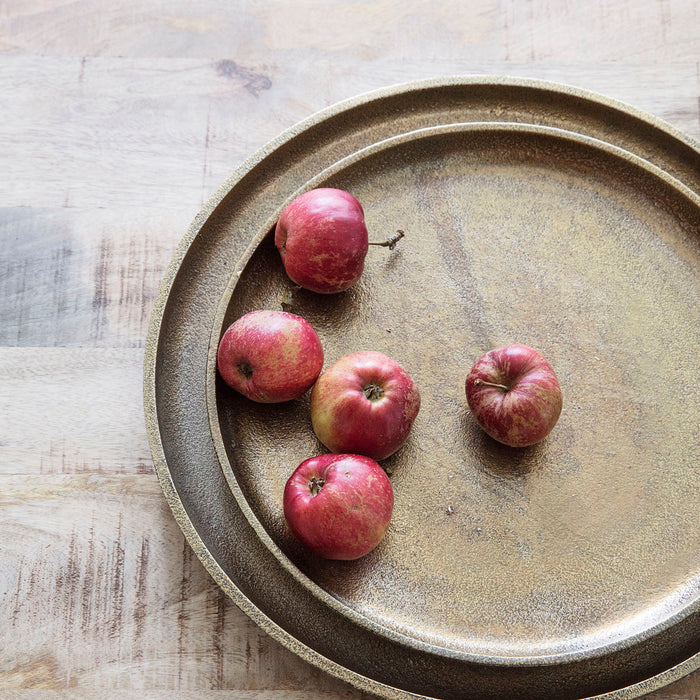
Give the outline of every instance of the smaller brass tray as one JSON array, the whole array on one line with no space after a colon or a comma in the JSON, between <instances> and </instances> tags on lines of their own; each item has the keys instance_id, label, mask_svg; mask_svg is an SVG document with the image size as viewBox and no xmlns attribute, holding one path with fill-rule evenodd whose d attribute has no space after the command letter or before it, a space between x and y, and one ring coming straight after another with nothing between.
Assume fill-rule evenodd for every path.
<instances>
[{"instance_id":1,"label":"smaller brass tray","mask_svg":"<svg viewBox=\"0 0 700 700\"><path fill-rule=\"evenodd\" d=\"M385 697L637 697L700 666L700 516L698 483L700 404L696 362L700 345L700 199L695 189L697 149L664 126L578 91L523 81L410 86L358 102L304 126L294 137L273 145L248 172L217 195L218 206L203 213L170 273L170 284L156 309L146 367L146 407L159 477L182 529L215 579L252 618L300 656L363 689ZM386 538L375 552L356 562L327 562L311 557L292 539L283 519L280 493L296 464L323 449L310 429L308 397L278 406L256 406L220 384L215 371L215 346L228 323L253 308L284 308L307 318L321 335L328 365L347 351L379 348L411 371L424 400L409 443L385 464L397 494L394 517ZM407 236L393 252L372 249L362 281L344 295L325 297L295 289L285 276L270 233L283 206L301 191L315 186L339 186L358 195L375 238L403 228ZM476 427L465 406L463 382L470 365L481 353L507 342L524 342L540 349L558 370L566 409L549 439L531 449L515 450L496 444ZM355 110L369 114L410 93L414 110L391 119L394 133L366 133L366 121L351 118L350 136L339 134L332 121ZM558 125L535 110L519 122L484 118L484 97L499 95L490 111L520 115L536 92L557 115L567 115ZM289 165L279 178L265 163L285 156ZM449 121L459 97L465 119ZM617 119L590 119L595 110L607 111ZM662 139L673 139L674 149L658 150Z\"/></svg>"}]
</instances>

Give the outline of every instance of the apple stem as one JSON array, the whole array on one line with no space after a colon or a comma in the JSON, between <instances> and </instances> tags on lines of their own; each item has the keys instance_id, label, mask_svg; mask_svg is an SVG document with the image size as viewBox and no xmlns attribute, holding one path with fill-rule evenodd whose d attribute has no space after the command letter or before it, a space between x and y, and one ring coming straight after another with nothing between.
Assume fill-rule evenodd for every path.
<instances>
[{"instance_id":1,"label":"apple stem","mask_svg":"<svg viewBox=\"0 0 700 700\"><path fill-rule=\"evenodd\" d=\"M313 496L316 496L318 494L325 484L325 479L322 477L313 477L309 482L309 488Z\"/></svg>"},{"instance_id":2,"label":"apple stem","mask_svg":"<svg viewBox=\"0 0 700 700\"><path fill-rule=\"evenodd\" d=\"M400 239L404 237L404 231L398 230L394 234L384 241L380 241L374 242L370 240L369 245L374 245L378 246L387 247L391 250L393 250Z\"/></svg>"},{"instance_id":3,"label":"apple stem","mask_svg":"<svg viewBox=\"0 0 700 700\"><path fill-rule=\"evenodd\" d=\"M476 386L481 386L481 385L494 387L504 389L502 390L509 391L509 387L502 384L487 382L477 378L474 382Z\"/></svg>"}]
</instances>

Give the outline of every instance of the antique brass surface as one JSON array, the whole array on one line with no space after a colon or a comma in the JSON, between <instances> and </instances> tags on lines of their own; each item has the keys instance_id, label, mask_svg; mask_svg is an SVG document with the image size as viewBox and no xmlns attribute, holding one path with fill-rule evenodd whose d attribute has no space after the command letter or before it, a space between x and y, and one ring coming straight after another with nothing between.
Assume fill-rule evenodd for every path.
<instances>
[{"instance_id":1,"label":"antique brass surface","mask_svg":"<svg viewBox=\"0 0 700 700\"><path fill-rule=\"evenodd\" d=\"M365 690L385 697L637 697L700 666L698 456L700 452L697 355L700 285L700 154L692 141L662 123L616 103L573 89L530 81L473 79L403 85L336 106L296 127L255 156L219 190L193 224L170 268L154 313L145 366L145 409L157 472L179 525L213 577L246 613L296 654ZM249 309L285 308L308 318L320 333L328 364L345 352L375 347L395 357L411 372L422 390L423 406L409 444L385 463L396 489L396 511L387 538L373 554L354 563L321 562L307 555L288 534L281 512L281 488L297 463L320 450L308 421L308 397L281 406L256 406L220 385L213 368L216 343L226 324ZM407 234L395 251L371 250L362 282L344 295L323 297L292 289L267 234L285 203L302 189L321 185L349 188L364 204L369 228L379 236L401 227ZM548 440L526 451L504 448L483 435L468 414L462 386L467 370L480 353L506 342L525 342L543 351L560 375L566 408Z\"/></svg>"}]
</instances>

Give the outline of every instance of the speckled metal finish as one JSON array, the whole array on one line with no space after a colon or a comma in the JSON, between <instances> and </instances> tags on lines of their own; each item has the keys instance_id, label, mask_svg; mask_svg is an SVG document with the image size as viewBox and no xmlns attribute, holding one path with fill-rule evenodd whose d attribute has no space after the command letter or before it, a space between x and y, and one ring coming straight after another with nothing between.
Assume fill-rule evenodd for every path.
<instances>
[{"instance_id":1,"label":"speckled metal finish","mask_svg":"<svg viewBox=\"0 0 700 700\"><path fill-rule=\"evenodd\" d=\"M168 272L153 318L145 366L145 406L156 469L176 518L200 559L231 598L270 634L305 659L356 686L383 697L526 698L638 697L700 666L700 503L698 483L700 406L697 359L700 343L700 155L697 145L661 122L604 98L561 86L519 80L474 78L425 82L388 89L333 107L291 130L251 159L216 194L193 224ZM283 520L281 495L285 481L300 461L323 450L311 431L307 396L282 406L258 406L222 386L214 371L217 340L229 322L253 308L284 308L307 318L320 334L328 364L347 352L373 348L393 356L411 373L421 389L422 407L408 444L384 463L395 488L395 514L380 548L357 562L324 562L309 556L291 536ZM360 198L374 239L403 228L407 235L395 250L370 249L362 281L350 291L330 298L293 288L283 270L269 233L282 208L300 191L317 186L342 187ZM474 426L463 392L465 374L482 352L512 341L539 348L557 370L564 395L564 411L552 434L539 446L518 450L499 446Z\"/></svg>"}]
</instances>

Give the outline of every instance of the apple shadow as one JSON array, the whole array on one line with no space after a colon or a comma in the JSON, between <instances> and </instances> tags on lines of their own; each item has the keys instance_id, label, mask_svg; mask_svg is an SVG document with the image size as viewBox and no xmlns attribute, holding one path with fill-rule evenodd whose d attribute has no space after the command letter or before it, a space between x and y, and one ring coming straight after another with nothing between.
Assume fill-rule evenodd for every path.
<instances>
[{"instance_id":1,"label":"apple shadow","mask_svg":"<svg viewBox=\"0 0 700 700\"><path fill-rule=\"evenodd\" d=\"M379 463L390 478L401 471L405 466L417 463L418 449L417 440L411 432L405 442L398 450L388 457L380 461Z\"/></svg>"},{"instance_id":2,"label":"apple shadow","mask_svg":"<svg viewBox=\"0 0 700 700\"><path fill-rule=\"evenodd\" d=\"M346 291L333 294L321 294L304 289L293 284L290 279L290 292L286 297L282 306L283 310L303 317L313 326L316 331L324 337L335 336L344 337L361 318L364 300L367 295L362 279Z\"/></svg>"},{"instance_id":3,"label":"apple shadow","mask_svg":"<svg viewBox=\"0 0 700 700\"><path fill-rule=\"evenodd\" d=\"M461 433L468 449L477 457L476 463L483 471L505 479L520 479L534 472L541 466L545 451L540 443L526 447L512 447L501 443L488 435L479 425L470 412L465 410L460 418L461 426Z\"/></svg>"},{"instance_id":4,"label":"apple shadow","mask_svg":"<svg viewBox=\"0 0 700 700\"><path fill-rule=\"evenodd\" d=\"M309 390L296 399L275 403L260 403L249 399L227 385L217 372L215 388L219 421L222 427L232 427L238 424L246 426L250 424L261 425L270 431L275 440L279 440L279 430L285 431L289 430L298 431L300 427L310 422L310 394Z\"/></svg>"},{"instance_id":5,"label":"apple shadow","mask_svg":"<svg viewBox=\"0 0 700 700\"><path fill-rule=\"evenodd\" d=\"M394 271L401 262L402 254L401 248L403 241L397 243L395 248L391 249L387 247L380 247L376 250L371 250L376 246L371 246L367 256L373 256L371 260L378 267L386 271Z\"/></svg>"}]
</instances>

